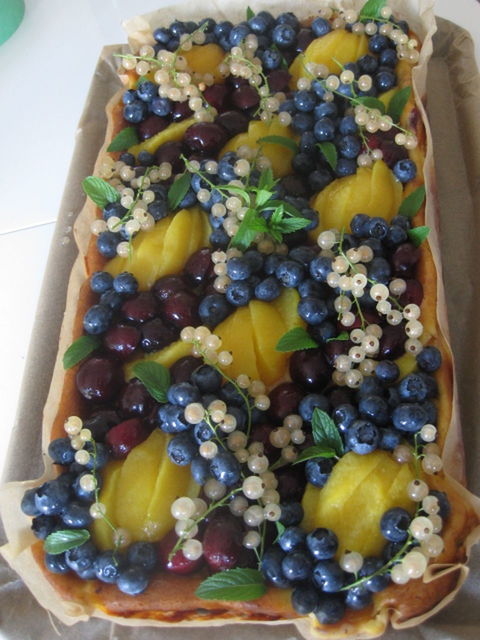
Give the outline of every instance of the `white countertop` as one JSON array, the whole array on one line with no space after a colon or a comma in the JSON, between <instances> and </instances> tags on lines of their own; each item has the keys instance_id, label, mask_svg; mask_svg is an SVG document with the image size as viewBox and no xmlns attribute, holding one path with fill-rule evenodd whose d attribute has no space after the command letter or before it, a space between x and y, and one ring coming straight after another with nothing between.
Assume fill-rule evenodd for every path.
<instances>
[{"instance_id":1,"label":"white countertop","mask_svg":"<svg viewBox=\"0 0 480 640\"><path fill-rule=\"evenodd\" d=\"M0 108L2 151L0 155L0 172L2 187L0 211L0 269L3 291L0 297L0 388L1 408L0 431L4 445L0 450L0 472L3 467L6 447L14 421L33 321L55 221L60 203L75 141L75 132L98 56L103 45L118 43L125 40L120 24L123 18L169 4L168 0L104 0L100 2L93 0L27 0L25 17L17 32L0 47L0 64L2 81L2 98ZM477 58L480 59L480 5L478 0L438 0L436 13L470 30L475 41Z\"/></svg>"}]
</instances>

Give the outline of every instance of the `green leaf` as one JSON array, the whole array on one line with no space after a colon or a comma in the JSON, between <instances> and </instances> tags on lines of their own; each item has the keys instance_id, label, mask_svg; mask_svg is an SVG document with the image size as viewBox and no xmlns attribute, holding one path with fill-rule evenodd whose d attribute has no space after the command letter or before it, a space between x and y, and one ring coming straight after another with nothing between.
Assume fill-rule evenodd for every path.
<instances>
[{"instance_id":1,"label":"green leaf","mask_svg":"<svg viewBox=\"0 0 480 640\"><path fill-rule=\"evenodd\" d=\"M143 383L147 390L154 399L161 403L167 402L167 392L170 385L170 374L168 369L164 366L155 362L137 362L133 368L133 374Z\"/></svg>"},{"instance_id":2,"label":"green leaf","mask_svg":"<svg viewBox=\"0 0 480 640\"><path fill-rule=\"evenodd\" d=\"M134 127L126 127L119 132L115 137L110 144L107 149L108 152L123 151L129 148L134 145L138 144L139 141L138 136Z\"/></svg>"},{"instance_id":3,"label":"green leaf","mask_svg":"<svg viewBox=\"0 0 480 640\"><path fill-rule=\"evenodd\" d=\"M304 328L297 327L290 330L282 336L275 347L276 351L283 352L288 352L307 349L316 348L319 346L310 336Z\"/></svg>"},{"instance_id":4,"label":"green leaf","mask_svg":"<svg viewBox=\"0 0 480 640\"><path fill-rule=\"evenodd\" d=\"M328 450L331 449L339 456L343 455L344 449L343 443L337 427L335 423L329 415L325 411L315 408L312 418L312 433L315 444Z\"/></svg>"},{"instance_id":5,"label":"green leaf","mask_svg":"<svg viewBox=\"0 0 480 640\"><path fill-rule=\"evenodd\" d=\"M268 231L267 223L265 219L258 215L256 211L252 209L249 209L239 227L238 231L232 239L230 245L244 251L247 249L254 240L258 233L264 232Z\"/></svg>"},{"instance_id":6,"label":"green leaf","mask_svg":"<svg viewBox=\"0 0 480 640\"><path fill-rule=\"evenodd\" d=\"M364 20L380 18L381 16L380 12L383 7L387 5L387 0L368 0L361 10L360 12L359 19Z\"/></svg>"},{"instance_id":7,"label":"green leaf","mask_svg":"<svg viewBox=\"0 0 480 640\"><path fill-rule=\"evenodd\" d=\"M171 211L177 209L180 203L183 199L187 193L190 187L191 179L191 174L187 171L181 175L181 177L174 181L170 187L168 191L168 206Z\"/></svg>"},{"instance_id":8,"label":"green leaf","mask_svg":"<svg viewBox=\"0 0 480 640\"><path fill-rule=\"evenodd\" d=\"M298 151L298 147L297 143L293 140L289 138L283 136L273 135L268 135L270 136L265 136L257 140L258 143L266 143L279 145L287 148L295 153L299 152Z\"/></svg>"},{"instance_id":9,"label":"green leaf","mask_svg":"<svg viewBox=\"0 0 480 640\"><path fill-rule=\"evenodd\" d=\"M195 594L199 598L207 600L240 601L245 601L257 599L263 595L267 589L262 574L257 570L245 568L238 568L229 570L222 571L211 576L204 580L197 588Z\"/></svg>"},{"instance_id":10,"label":"green leaf","mask_svg":"<svg viewBox=\"0 0 480 640\"><path fill-rule=\"evenodd\" d=\"M326 342L339 341L348 341L350 337L348 332L344 331L345 332L342 332L338 335L334 337L330 338L327 339Z\"/></svg>"},{"instance_id":11,"label":"green leaf","mask_svg":"<svg viewBox=\"0 0 480 640\"><path fill-rule=\"evenodd\" d=\"M415 216L417 212L421 209L426 196L425 186L422 185L408 195L402 202L398 211L398 215L402 215L410 218Z\"/></svg>"},{"instance_id":12,"label":"green leaf","mask_svg":"<svg viewBox=\"0 0 480 640\"><path fill-rule=\"evenodd\" d=\"M47 536L44 542L44 548L45 552L54 555L60 554L68 550L82 545L90 539L90 534L88 530L84 529L79 529L71 530L59 530L52 533Z\"/></svg>"},{"instance_id":13,"label":"green leaf","mask_svg":"<svg viewBox=\"0 0 480 640\"><path fill-rule=\"evenodd\" d=\"M277 535L274 541L275 544L281 536L282 536L286 529L285 525L284 525L278 520L276 520L275 523L277 531Z\"/></svg>"},{"instance_id":14,"label":"green leaf","mask_svg":"<svg viewBox=\"0 0 480 640\"><path fill-rule=\"evenodd\" d=\"M387 112L390 117L392 118L393 122L398 123L405 107L410 98L412 89L408 86L401 89L394 95L390 101Z\"/></svg>"},{"instance_id":15,"label":"green leaf","mask_svg":"<svg viewBox=\"0 0 480 640\"><path fill-rule=\"evenodd\" d=\"M277 181L274 178L273 172L270 167L265 169L261 172L258 184L258 188L267 190L274 186Z\"/></svg>"},{"instance_id":16,"label":"green leaf","mask_svg":"<svg viewBox=\"0 0 480 640\"><path fill-rule=\"evenodd\" d=\"M254 17L255 16L255 12L252 10L250 6L247 6L246 13L246 17L247 21Z\"/></svg>"},{"instance_id":17,"label":"green leaf","mask_svg":"<svg viewBox=\"0 0 480 640\"><path fill-rule=\"evenodd\" d=\"M97 337L90 335L82 335L77 339L68 347L63 356L63 366L66 370L71 368L80 362L100 346L100 341Z\"/></svg>"},{"instance_id":18,"label":"green leaf","mask_svg":"<svg viewBox=\"0 0 480 640\"><path fill-rule=\"evenodd\" d=\"M248 192L245 188L236 185L232 185L226 184L228 185L218 185L217 190L222 192L224 191L230 193L234 193L241 196L245 203L249 204L250 200L250 196Z\"/></svg>"},{"instance_id":19,"label":"green leaf","mask_svg":"<svg viewBox=\"0 0 480 640\"><path fill-rule=\"evenodd\" d=\"M106 181L101 178L94 176L87 176L82 182L82 187L84 192L95 204L101 208L105 207L107 203L117 202L120 198L119 192L111 185Z\"/></svg>"},{"instance_id":20,"label":"green leaf","mask_svg":"<svg viewBox=\"0 0 480 640\"><path fill-rule=\"evenodd\" d=\"M325 458L331 458L336 457L336 451L332 448L321 446L315 445L317 446L312 446L305 449L301 452L293 464L297 464L304 461L320 457Z\"/></svg>"},{"instance_id":21,"label":"green leaf","mask_svg":"<svg viewBox=\"0 0 480 640\"><path fill-rule=\"evenodd\" d=\"M356 103L360 104L364 106L368 109L377 109L383 114L385 114L385 107L384 103L380 100L373 97L368 96L362 97L355 98Z\"/></svg>"},{"instance_id":22,"label":"green leaf","mask_svg":"<svg viewBox=\"0 0 480 640\"><path fill-rule=\"evenodd\" d=\"M284 69L288 69L289 65L286 59L281 51L276 44L273 44L269 47L273 50L276 51L281 54L280 68Z\"/></svg>"},{"instance_id":23,"label":"green leaf","mask_svg":"<svg viewBox=\"0 0 480 640\"><path fill-rule=\"evenodd\" d=\"M256 197L255 202L257 207L260 207L267 203L271 198L273 194L272 192L266 189L259 189L256 193Z\"/></svg>"},{"instance_id":24,"label":"green leaf","mask_svg":"<svg viewBox=\"0 0 480 640\"><path fill-rule=\"evenodd\" d=\"M277 232L281 233L283 235L295 232L304 228L309 225L311 221L305 218L301 217L284 217L279 221L269 226Z\"/></svg>"},{"instance_id":25,"label":"green leaf","mask_svg":"<svg viewBox=\"0 0 480 640\"><path fill-rule=\"evenodd\" d=\"M407 231L409 238L416 247L419 247L425 240L428 236L430 232L430 228L427 226L418 226Z\"/></svg>"},{"instance_id":26,"label":"green leaf","mask_svg":"<svg viewBox=\"0 0 480 640\"><path fill-rule=\"evenodd\" d=\"M321 142L317 144L317 145L330 167L335 171L337 166L338 157L337 150L335 146L332 142Z\"/></svg>"}]
</instances>

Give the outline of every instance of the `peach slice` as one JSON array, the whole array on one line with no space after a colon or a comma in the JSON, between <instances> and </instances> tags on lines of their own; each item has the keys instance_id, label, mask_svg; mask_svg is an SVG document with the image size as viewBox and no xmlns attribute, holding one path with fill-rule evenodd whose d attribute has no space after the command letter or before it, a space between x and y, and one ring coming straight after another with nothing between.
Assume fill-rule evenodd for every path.
<instances>
[{"instance_id":1,"label":"peach slice","mask_svg":"<svg viewBox=\"0 0 480 640\"><path fill-rule=\"evenodd\" d=\"M302 502L305 514L302 525L305 530L310 531L318 527L330 528L335 532L339 540L339 555L346 549L358 552L365 556L379 555L386 541L380 533L380 520L385 511L393 507L402 507L413 513L416 505L407 496L407 484L415 478L412 469L406 464L402 465L396 462L388 452L378 450L370 454L362 456L350 452L343 456L335 466L325 486L321 489L308 484Z\"/></svg>"},{"instance_id":2,"label":"peach slice","mask_svg":"<svg viewBox=\"0 0 480 640\"><path fill-rule=\"evenodd\" d=\"M225 55L225 51L218 45L213 43L209 43L201 46L195 45L188 51L182 52L183 57L187 60L188 66L191 71L203 74L208 73L213 74L216 83L220 83L224 81L224 77L220 72L218 67L224 59Z\"/></svg>"},{"instance_id":3,"label":"peach slice","mask_svg":"<svg viewBox=\"0 0 480 640\"><path fill-rule=\"evenodd\" d=\"M275 347L279 340L286 332L287 328L280 314L274 306L262 301L254 300L249 303L253 331L254 345L258 369L260 374L260 379L269 386L281 379L285 372L287 360L287 354L276 351Z\"/></svg>"},{"instance_id":4,"label":"peach slice","mask_svg":"<svg viewBox=\"0 0 480 640\"><path fill-rule=\"evenodd\" d=\"M115 495L117 482L122 468L122 460L109 462L102 472L102 477L103 485L101 490L99 500L106 506L106 515L114 527L117 526L115 514ZM114 545L112 528L107 523L104 519L95 519L92 526L92 537L97 547L102 551L112 549Z\"/></svg>"},{"instance_id":5,"label":"peach slice","mask_svg":"<svg viewBox=\"0 0 480 640\"><path fill-rule=\"evenodd\" d=\"M215 333L221 337L222 341L222 349L232 352L233 357L233 361L227 370L229 376L235 377L241 374L247 374L251 379L259 379L259 373L254 345L253 329L249 306L238 308L235 312L216 327Z\"/></svg>"},{"instance_id":6,"label":"peach slice","mask_svg":"<svg viewBox=\"0 0 480 640\"><path fill-rule=\"evenodd\" d=\"M189 118L177 123L173 123L155 135L140 143L129 148L129 152L137 156L140 151L147 151L153 154L162 145L168 142L175 141L180 141L183 137L186 130L196 122L193 118Z\"/></svg>"},{"instance_id":7,"label":"peach slice","mask_svg":"<svg viewBox=\"0 0 480 640\"><path fill-rule=\"evenodd\" d=\"M284 289L279 297L273 301L272 305L276 308L283 320L286 326L286 331L298 327L305 327L306 324L298 314L297 310L300 297L296 289L290 288Z\"/></svg>"},{"instance_id":8,"label":"peach slice","mask_svg":"<svg viewBox=\"0 0 480 640\"><path fill-rule=\"evenodd\" d=\"M156 362L165 366L166 367L170 367L179 359L186 356L191 355L192 348L191 344L179 340L169 345L163 349L128 362L124 368L124 374L127 381L134 377L133 368L139 362ZM199 367L201 363L199 359Z\"/></svg>"}]
</instances>

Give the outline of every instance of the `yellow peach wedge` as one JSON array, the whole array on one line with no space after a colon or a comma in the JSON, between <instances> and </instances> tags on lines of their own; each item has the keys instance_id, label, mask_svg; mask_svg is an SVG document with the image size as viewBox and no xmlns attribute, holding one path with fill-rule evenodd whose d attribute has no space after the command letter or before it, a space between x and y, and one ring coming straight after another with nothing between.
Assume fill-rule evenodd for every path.
<instances>
[{"instance_id":1,"label":"yellow peach wedge","mask_svg":"<svg viewBox=\"0 0 480 640\"><path fill-rule=\"evenodd\" d=\"M225 55L225 51L219 45L212 43L199 46L195 45L188 51L182 52L182 56L187 60L188 67L191 72L204 74L208 73L213 75L215 83L220 83L224 81L224 77L219 70L219 66L223 62Z\"/></svg>"},{"instance_id":2,"label":"yellow peach wedge","mask_svg":"<svg viewBox=\"0 0 480 640\"><path fill-rule=\"evenodd\" d=\"M169 345L163 349L133 360L127 363L124 368L124 374L127 381L135 377L133 371L135 364L142 362L155 362L168 368L174 364L179 359L186 356L191 355L192 345L188 343L179 340Z\"/></svg>"},{"instance_id":3,"label":"yellow peach wedge","mask_svg":"<svg viewBox=\"0 0 480 640\"><path fill-rule=\"evenodd\" d=\"M259 371L254 346L254 342L252 322L249 305L238 309L215 328L215 333L222 338L222 350L226 350L231 352L233 357L233 362L228 368L228 373L231 377L235 377L241 374L245 374L254 379L259 379Z\"/></svg>"},{"instance_id":4,"label":"yellow peach wedge","mask_svg":"<svg viewBox=\"0 0 480 640\"><path fill-rule=\"evenodd\" d=\"M150 153L155 153L159 147L168 142L174 142L182 140L186 130L197 121L192 118L188 118L180 122L171 124L163 130L153 136L142 142L129 148L128 151L136 156L142 151L147 151Z\"/></svg>"},{"instance_id":5,"label":"yellow peach wedge","mask_svg":"<svg viewBox=\"0 0 480 640\"><path fill-rule=\"evenodd\" d=\"M106 515L113 526L117 526L114 507L116 486L122 467L122 462L119 460L108 463L102 473L102 488L100 494L100 502L106 506ZM94 520L92 527L92 537L97 547L102 551L112 549L114 544L112 528L104 518Z\"/></svg>"},{"instance_id":6,"label":"yellow peach wedge","mask_svg":"<svg viewBox=\"0 0 480 640\"><path fill-rule=\"evenodd\" d=\"M287 355L275 350L276 345L281 337L286 333L287 329L282 317L274 306L262 301L254 300L249 303L253 330L254 346L258 368L260 375L260 379L269 386L280 380L284 375L287 365Z\"/></svg>"}]
</instances>

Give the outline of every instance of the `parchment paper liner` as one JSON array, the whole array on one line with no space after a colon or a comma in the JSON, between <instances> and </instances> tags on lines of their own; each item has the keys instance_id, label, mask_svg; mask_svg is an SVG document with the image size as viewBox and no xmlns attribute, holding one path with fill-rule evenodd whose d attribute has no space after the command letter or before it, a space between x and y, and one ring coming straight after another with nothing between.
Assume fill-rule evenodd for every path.
<instances>
[{"instance_id":1,"label":"parchment paper liner","mask_svg":"<svg viewBox=\"0 0 480 640\"><path fill-rule=\"evenodd\" d=\"M88 620L89 614L125 625L140 626L172 626L168 623L147 620L116 618L99 611L87 612L79 604L59 602L58 597L32 558L29 547L34 539L29 529L29 519L19 515L18 504L26 488L40 484L38 480L10 484L1 489L0 506L9 543L1 549L3 555L24 581L43 607L51 611L65 624L72 624L80 620ZM95 209L86 204L77 221L75 231L80 254L72 270L67 297L67 308L60 338L58 355L51 387L44 414L43 439L45 450L50 438L50 427L57 412L59 392L63 383L62 354L71 341L73 322L77 305L79 289L84 280L84 258L90 234L89 229L90 219L95 216ZM201 9L193 9L187 5L179 5L174 8L168 8L127 21L126 28L133 46L144 42L148 24L157 26L172 19L197 19L208 14L221 19L241 20L245 12L244 3L220 1L202 4ZM423 40L422 55L413 79L417 98L426 96L426 64L432 50L431 39L435 30L432 0L420 0L420 20L415 12L413 0L402 0L395 3L395 10L408 19L412 27ZM427 123L427 152L424 169L427 192L426 224L432 228L429 240L438 273L441 273L440 249L438 231L439 222L430 128ZM453 478L463 479L463 460L456 384L454 386L452 419L444 449L445 470ZM406 628L420 623L438 611L451 601L466 578L469 569L463 565L438 566L441 575L445 572L458 571L457 587L432 610L425 614L402 623L397 622L395 611L390 619L394 628ZM440 276L437 281L438 289L438 323L444 335L448 338L447 314L443 283ZM361 637L371 637L383 633L389 614L383 609L365 630ZM318 3L304 2L300 6L290 7L301 17L313 16ZM462 497L480 514L480 501L453 480ZM295 622L299 633L307 637L313 633L310 619L304 618ZM271 1L251 3L253 10L267 9L280 10L280 3ZM466 545L468 549L480 536L478 528L469 535ZM47 463L42 481L54 475L52 466ZM222 626L235 620L207 621L208 626ZM196 627L203 623L195 621L180 623L182 627ZM340 6L361 6L364 2L339 2ZM433 564L425 581L434 579L433 573L438 569ZM340 634L351 635L354 629L342 628ZM418 106L425 117L423 104L417 99ZM106 140L110 138L111 123L108 124ZM96 173L102 155L101 151L96 167ZM112 100L112 105L119 99L116 95ZM281 621L267 624L286 624Z\"/></svg>"}]
</instances>

